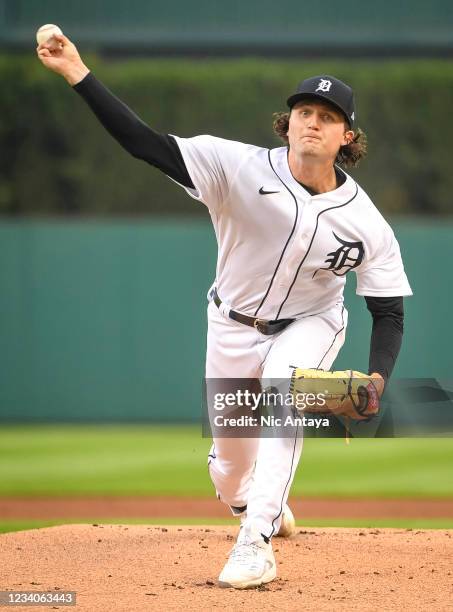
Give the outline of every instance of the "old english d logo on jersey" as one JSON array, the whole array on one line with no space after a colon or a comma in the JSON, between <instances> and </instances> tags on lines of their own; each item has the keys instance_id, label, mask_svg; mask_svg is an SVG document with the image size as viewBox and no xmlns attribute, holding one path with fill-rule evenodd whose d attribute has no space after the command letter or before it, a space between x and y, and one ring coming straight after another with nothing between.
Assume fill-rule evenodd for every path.
<instances>
[{"instance_id":1,"label":"old english d logo on jersey","mask_svg":"<svg viewBox=\"0 0 453 612\"><path fill-rule=\"evenodd\" d=\"M329 267L319 269L329 270L338 276L342 276L354 268L360 265L364 256L363 242L350 242L341 238L334 232L332 232L334 236L341 246L336 250L329 253L327 259L325 260ZM314 277L317 271L313 276Z\"/></svg>"}]
</instances>

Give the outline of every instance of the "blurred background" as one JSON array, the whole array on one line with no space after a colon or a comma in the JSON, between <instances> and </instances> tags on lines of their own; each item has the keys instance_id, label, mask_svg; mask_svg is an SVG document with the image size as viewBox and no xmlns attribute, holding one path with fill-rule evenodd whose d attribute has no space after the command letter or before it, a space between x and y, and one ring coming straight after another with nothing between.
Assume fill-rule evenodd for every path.
<instances>
[{"instance_id":1,"label":"blurred background","mask_svg":"<svg viewBox=\"0 0 453 612\"><path fill-rule=\"evenodd\" d=\"M358 125L368 134L369 157L352 173L393 226L415 296L406 300L405 338L394 377L451 378L451 267L453 227L452 205L453 5L446 0L368 3L352 0L305 3L288 0L207 1L161 3L154 0L95 0L64 3L53 0L0 0L0 398L2 495L67 493L67 474L79 469L80 481L71 492L87 493L88 472L97 462L96 451L109 445L105 424L197 424L200 418L206 330L206 294L215 273L216 245L207 210L154 168L129 156L107 134L80 97L61 78L45 69L35 57L35 31L44 23L56 23L75 44L93 73L156 130L187 137L205 133L268 147L281 146L272 132L272 113L285 109L285 100L300 80L315 74L330 73L350 83L356 94ZM313 495L395 495L409 483L404 495L451 496L453 485L446 475L452 464L451 442L444 439L433 463L426 462L427 451L417 446L393 487L383 472L382 489L370 490L345 483L333 490L313 471L313 489L296 479L295 489ZM363 299L355 296L355 276L350 274L345 300L350 314L348 340L335 366L367 368L371 320ZM77 456L61 460L70 444L57 451L43 433L40 443L35 432L63 423L93 424L107 436L94 445L88 461L85 429L78 429ZM208 444L196 425L188 426L179 464L186 464L191 452L203 457L193 464L194 483ZM146 463L142 481L131 492L151 493L163 466ZM417 456L429 467L423 482L409 471ZM125 480L151 450L144 441L144 453L133 466L123 462ZM174 447L176 430L160 429L159 439ZM211 494L207 476L203 471L196 494ZM139 430L123 428L133 447ZM174 494L178 491L160 486L156 492ZM48 430L61 440L65 429ZM177 464L171 474L182 473Z\"/></svg>"}]
</instances>

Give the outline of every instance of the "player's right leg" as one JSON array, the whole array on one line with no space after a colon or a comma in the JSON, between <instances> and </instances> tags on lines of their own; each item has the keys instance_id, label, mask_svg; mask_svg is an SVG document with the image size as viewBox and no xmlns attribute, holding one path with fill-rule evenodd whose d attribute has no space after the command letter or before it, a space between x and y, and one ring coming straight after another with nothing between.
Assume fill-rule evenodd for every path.
<instances>
[{"instance_id":1,"label":"player's right leg","mask_svg":"<svg viewBox=\"0 0 453 612\"><path fill-rule=\"evenodd\" d=\"M206 374L208 385L215 386L218 380L222 386L226 378L231 380L244 378L248 379L259 378L261 365L270 346L270 342L266 338L257 340L258 334L256 330L221 315L215 305L211 302L208 308L208 324ZM253 474L259 443L259 437L226 437L214 435L213 442L208 458L208 468L219 499L231 507L242 508L247 505L248 493ZM210 416L214 416L213 406L209 406Z\"/></svg>"}]
</instances>

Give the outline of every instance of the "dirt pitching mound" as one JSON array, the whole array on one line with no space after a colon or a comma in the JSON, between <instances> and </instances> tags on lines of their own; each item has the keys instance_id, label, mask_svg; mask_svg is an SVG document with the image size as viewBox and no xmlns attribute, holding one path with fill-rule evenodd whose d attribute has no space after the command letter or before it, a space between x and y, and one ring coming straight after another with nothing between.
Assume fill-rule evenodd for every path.
<instances>
[{"instance_id":1,"label":"dirt pitching mound","mask_svg":"<svg viewBox=\"0 0 453 612\"><path fill-rule=\"evenodd\" d=\"M75 609L90 612L118 611L227 609L294 610L401 610L408 609L453 610L453 531L440 530L352 529L299 529L296 536L288 540L274 538L273 545L278 566L278 579L268 585L247 591L217 588L217 577L235 540L237 527L169 527L107 525L67 525L0 535L1 564L0 571L0 590L77 591L77 608L50 606L45 609ZM30 607L14 607L15 610L30 611Z\"/></svg>"}]
</instances>

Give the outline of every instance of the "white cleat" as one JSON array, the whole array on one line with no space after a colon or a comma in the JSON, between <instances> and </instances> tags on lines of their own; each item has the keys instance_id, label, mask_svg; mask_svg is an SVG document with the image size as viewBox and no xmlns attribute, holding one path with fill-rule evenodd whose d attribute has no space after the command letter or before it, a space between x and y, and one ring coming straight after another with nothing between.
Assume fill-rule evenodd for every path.
<instances>
[{"instance_id":1,"label":"white cleat","mask_svg":"<svg viewBox=\"0 0 453 612\"><path fill-rule=\"evenodd\" d=\"M238 589L244 589L258 586L269 582L275 579L276 575L276 564L271 543L266 543L260 533L249 527L242 527L239 534L238 539L230 554L229 558L218 579L220 587L232 587Z\"/></svg>"},{"instance_id":2,"label":"white cleat","mask_svg":"<svg viewBox=\"0 0 453 612\"><path fill-rule=\"evenodd\" d=\"M287 504L285 504L283 511L282 519L279 531L276 535L280 537L288 538L292 536L296 533L296 525L294 516L291 510Z\"/></svg>"}]
</instances>

